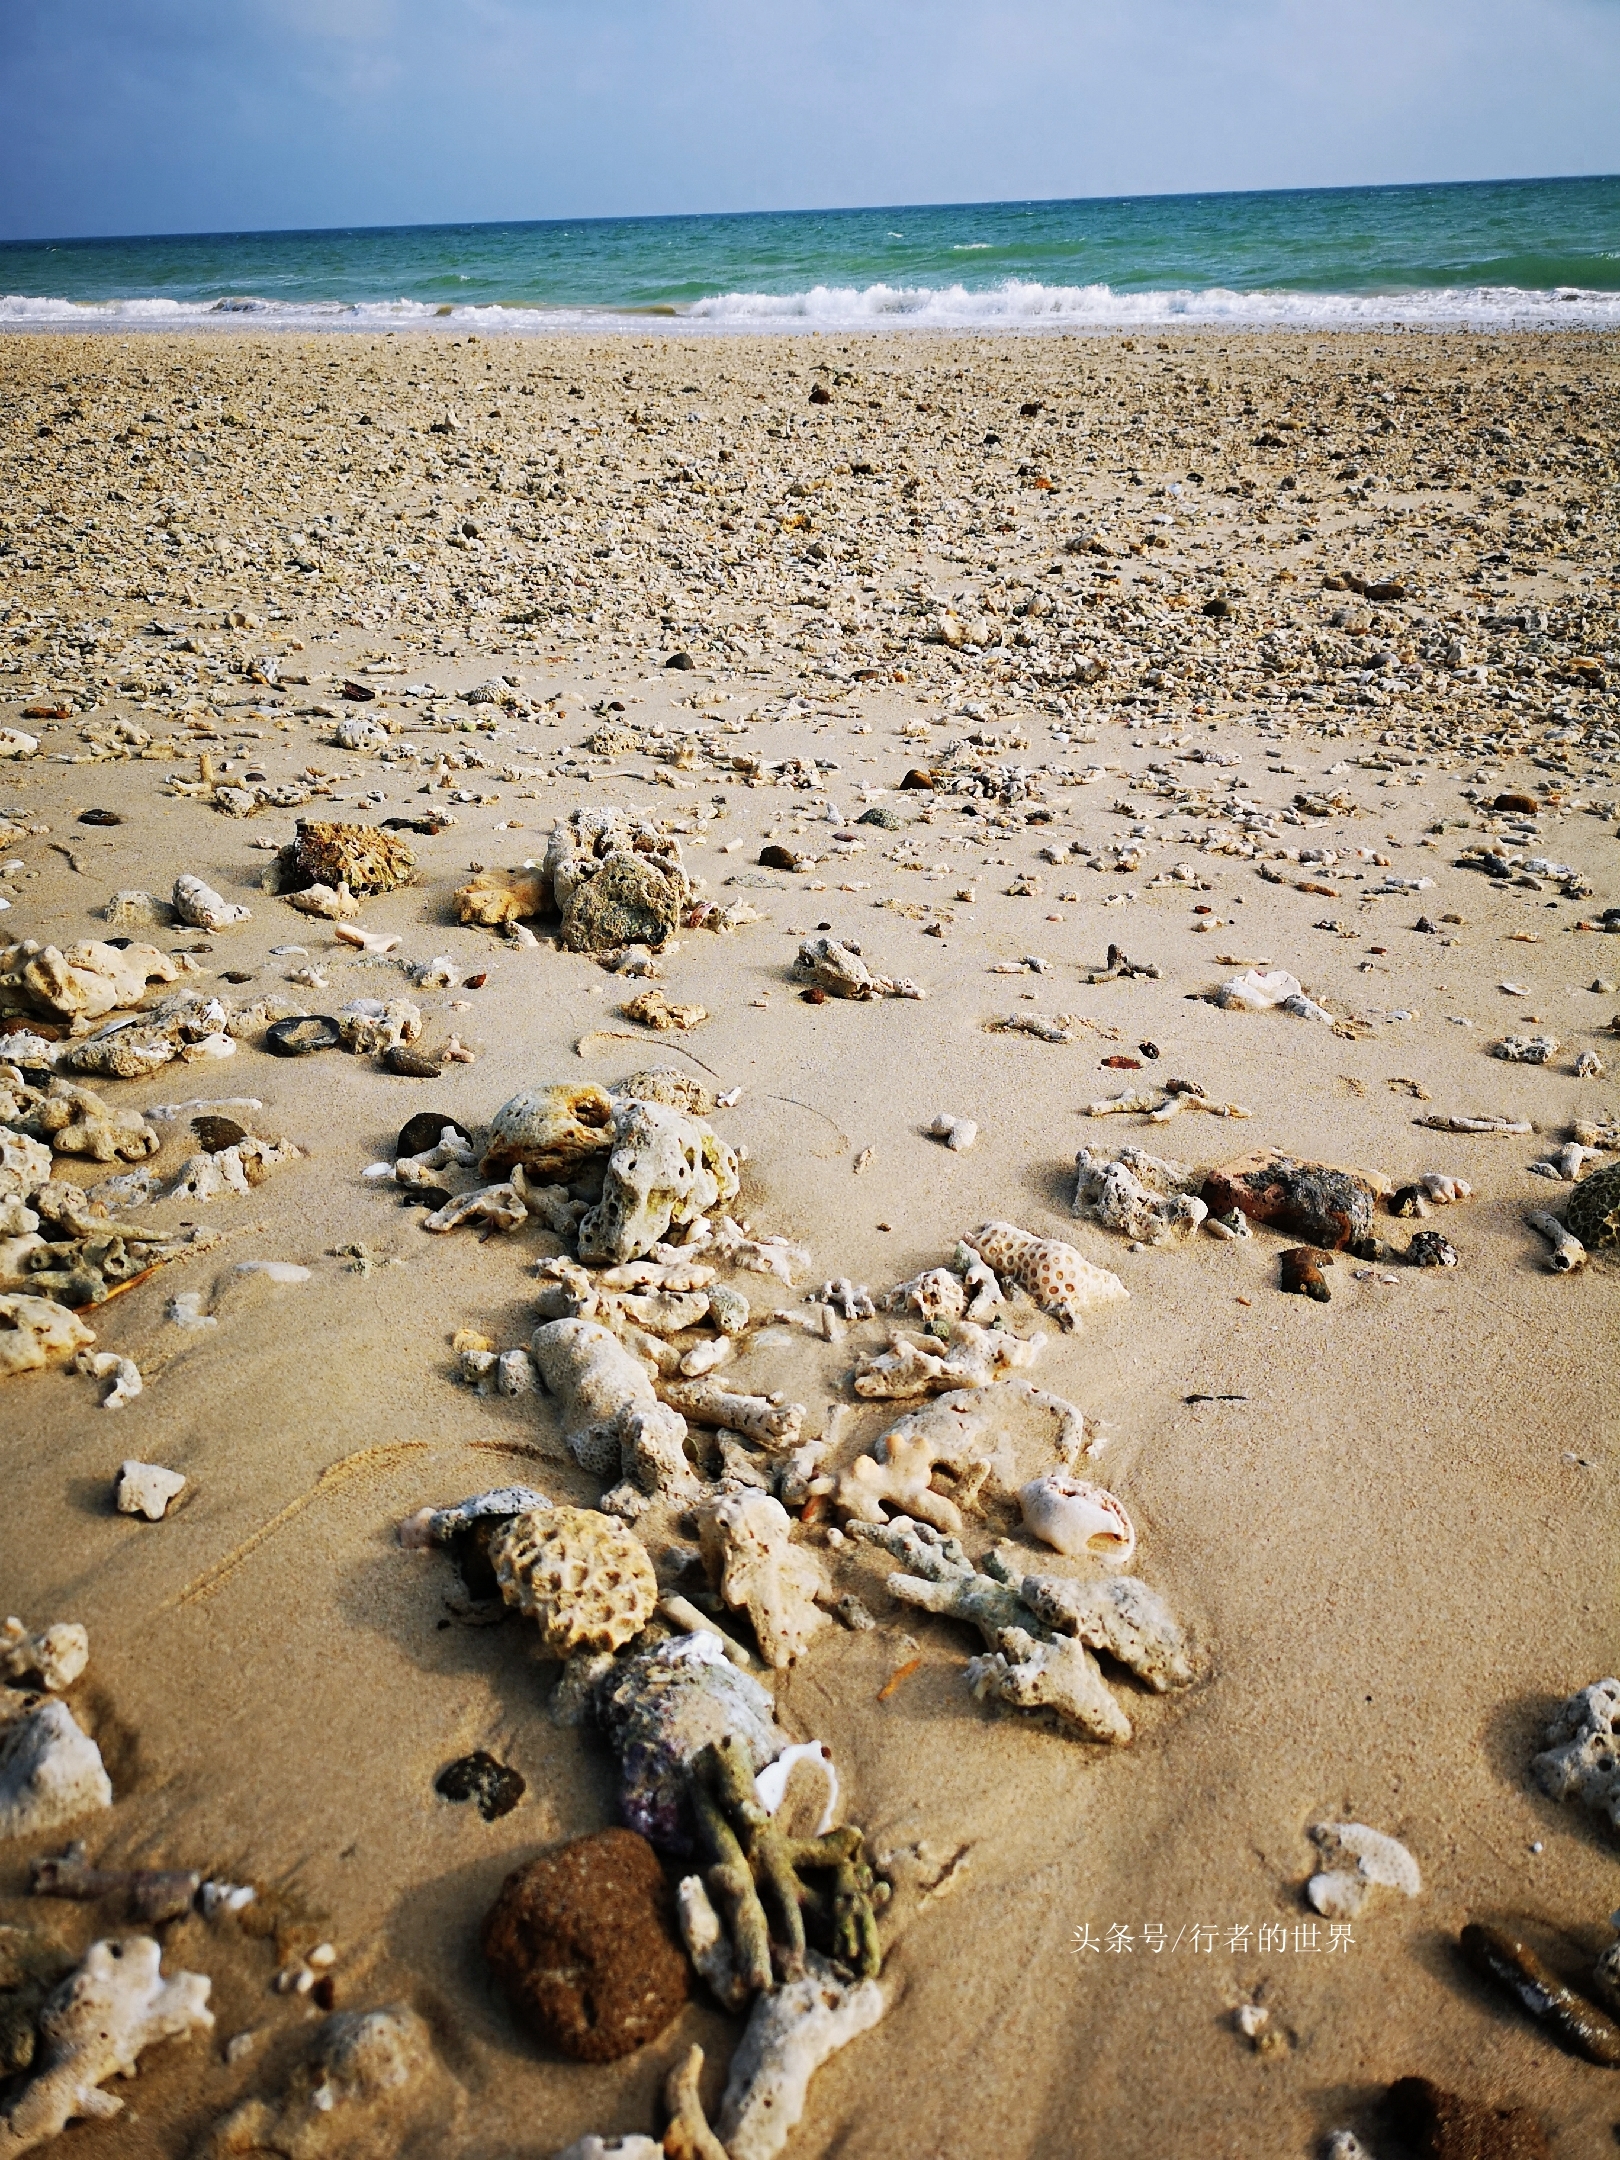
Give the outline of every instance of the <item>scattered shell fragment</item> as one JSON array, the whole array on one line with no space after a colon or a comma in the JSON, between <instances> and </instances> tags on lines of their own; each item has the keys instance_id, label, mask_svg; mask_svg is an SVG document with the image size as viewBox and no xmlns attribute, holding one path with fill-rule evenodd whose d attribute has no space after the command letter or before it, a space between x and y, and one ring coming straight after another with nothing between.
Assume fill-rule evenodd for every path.
<instances>
[{"instance_id":1,"label":"scattered shell fragment","mask_svg":"<svg viewBox=\"0 0 1620 2160\"><path fill-rule=\"evenodd\" d=\"M932 1120L927 1129L929 1136L943 1139L950 1150L956 1152L966 1151L974 1145L980 1129L975 1121L939 1112Z\"/></svg>"},{"instance_id":2,"label":"scattered shell fragment","mask_svg":"<svg viewBox=\"0 0 1620 2160\"><path fill-rule=\"evenodd\" d=\"M1128 1566L1136 1548L1136 1532L1125 1509L1114 1495L1066 1470L1052 1470L1022 1486L1019 1496L1024 1525L1032 1534L1068 1557L1089 1555L1116 1566Z\"/></svg>"},{"instance_id":3,"label":"scattered shell fragment","mask_svg":"<svg viewBox=\"0 0 1620 2160\"><path fill-rule=\"evenodd\" d=\"M1415 1859L1397 1840L1364 1824L1320 1822L1310 1827L1309 1835L1320 1851L1321 1863L1306 1885L1306 1898L1317 1912L1332 1919L1353 1920L1361 1914L1378 1886L1392 1888L1413 1899L1421 1894L1421 1876Z\"/></svg>"}]
</instances>

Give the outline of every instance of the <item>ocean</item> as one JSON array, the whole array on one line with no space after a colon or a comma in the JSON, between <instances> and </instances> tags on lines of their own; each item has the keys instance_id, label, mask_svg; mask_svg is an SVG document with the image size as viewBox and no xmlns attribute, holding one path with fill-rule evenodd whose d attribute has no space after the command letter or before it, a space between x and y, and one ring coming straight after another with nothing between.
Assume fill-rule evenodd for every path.
<instances>
[{"instance_id":1,"label":"ocean","mask_svg":"<svg viewBox=\"0 0 1620 2160\"><path fill-rule=\"evenodd\" d=\"M688 332L902 329L1085 331L1168 325L1308 330L1365 327L1594 329L1620 326L1620 177L965 205L0 243L0 328L403 330L449 324L480 333L639 330L667 321Z\"/></svg>"}]
</instances>

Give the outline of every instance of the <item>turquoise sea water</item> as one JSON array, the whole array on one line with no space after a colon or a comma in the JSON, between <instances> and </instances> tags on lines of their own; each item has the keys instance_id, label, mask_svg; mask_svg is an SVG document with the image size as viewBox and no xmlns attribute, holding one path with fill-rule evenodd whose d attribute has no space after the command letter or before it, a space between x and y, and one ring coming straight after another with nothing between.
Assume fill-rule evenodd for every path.
<instances>
[{"instance_id":1,"label":"turquoise sea water","mask_svg":"<svg viewBox=\"0 0 1620 2160\"><path fill-rule=\"evenodd\" d=\"M1620 177L834 211L0 243L0 326L415 328L445 319L485 332L648 327L649 316L708 330L895 328L1087 329L1171 323L1336 328L1378 323L1493 328L1620 326Z\"/></svg>"}]
</instances>

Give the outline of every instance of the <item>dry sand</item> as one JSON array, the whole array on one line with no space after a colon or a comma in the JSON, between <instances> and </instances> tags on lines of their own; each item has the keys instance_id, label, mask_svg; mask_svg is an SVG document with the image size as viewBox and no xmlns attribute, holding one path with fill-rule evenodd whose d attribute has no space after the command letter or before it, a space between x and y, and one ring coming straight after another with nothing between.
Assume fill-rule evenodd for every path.
<instances>
[{"instance_id":1,"label":"dry sand","mask_svg":"<svg viewBox=\"0 0 1620 2160\"><path fill-rule=\"evenodd\" d=\"M293 818L455 812L408 891L367 903L361 921L485 984L424 995L430 1041L457 1029L478 1059L417 1082L340 1053L286 1063L258 1049L104 1088L121 1105L243 1095L310 1157L197 1211L224 1240L90 1316L100 1342L140 1361L144 1395L109 1415L86 1378L41 1374L7 1384L0 1608L89 1625L93 1661L75 1697L107 1753L117 1806L83 1827L93 1855L249 1878L337 1945L340 2006L409 1998L432 2018L450 2082L411 2152L539 2160L584 2131L652 2130L662 2071L697 2037L718 2084L736 2027L698 2003L641 2057L596 2070L550 2059L512 2024L479 1966L477 1925L510 1866L613 1818L612 1765L595 1736L553 1726L529 1628L453 1625L448 1564L395 1543L408 1512L514 1478L590 1502L542 1399L485 1399L453 1383L455 1328L527 1339L535 1239L434 1238L362 1173L419 1107L481 1123L519 1086L698 1059L742 1099L716 1123L747 1151L746 1215L810 1247L814 1270L888 1288L992 1215L1071 1240L1132 1293L1047 1349L1036 1375L1107 1428L1100 1474L1136 1517L1139 1571L1196 1631L1212 1670L1191 1694L1131 1698L1135 1744L1103 1751L975 1704L961 1680L969 1634L890 1602L872 1560L829 1555L881 1625L825 1631L778 1689L786 1726L829 1742L875 1848L923 1838L964 1865L889 1956L887 2020L821 2072L793 2155L1249 2160L1304 2153L1406 2072L1536 2111L1562 2155L1606 2150L1620 2095L1464 1972L1454 1942L1468 1917L1511 1918L1575 1971L1611 1938L1613 1839L1536 1791L1527 1767L1553 1703L1614 1668L1615 1266L1555 1277L1524 1215L1568 1195L1526 1169L1616 1089L1569 1073L1580 1050L1614 1061L1620 942L1576 928L1618 900L1613 341L1407 337L1023 341L7 340L3 372L5 723L32 731L41 754L0 767L6 936L81 940L115 888L163 893L188 868L254 911L239 930L159 939L321 1011L404 983L258 887ZM1142 1252L1069 1215L1075 1149L1131 1141L1204 1164L1266 1144L1384 1175L1461 1174L1476 1197L1434 1217L1462 1254L1454 1272L1336 1265L1330 1306L1277 1293L1278 1236ZM455 926L446 901L471 861L515 866L571 807L596 800L667 815L716 899L749 898L762 919L728 936L684 933L662 981L712 1015L696 1034L574 1050L628 992L589 959ZM215 2038L151 2051L120 2119L69 2133L84 2158L182 2154L236 2096L276 2086L315 2012L270 1990L272 1946L194 1917L167 1930L166 1961L213 1977ZM1338 1955L1295 1948L1312 1821L1357 1818L1404 1839L1424 1871L1420 1901L1385 1896ZM1252 1119L1086 1120L1083 1105L1134 1082L1099 1062L1143 1043ZM787 974L800 936L828 923L926 1001L806 1005ZM776 1330L739 1373L822 1410L848 1391L849 1350ZM522 1772L527 1798L493 1825L434 1796L435 1772L477 1746ZM1291 969L1342 1025L1213 1007L1236 957ZM25 1849L0 1853L0 1915L87 1942L117 1911L29 1900ZM158 1527L110 1511L123 1456L182 1469L186 1502ZM1452 867L1490 838L1579 871L1592 898ZM1537 1137L1446 1137L1413 1122L1425 1109L1529 1116ZM1009 1013L1080 1014L1100 1024L1060 1044L986 1030ZM238 820L196 788L201 750L227 786L283 794ZM397 724L396 754L332 749L334 716ZM1261 1999L1289 2044L1262 2056L1233 2029L1235 2006ZM1563 1046L1541 1069L1491 1058L1502 1036L1545 1030ZM986 775L980 795L899 790L913 766ZM1085 982L1115 941L1162 979ZM939 1109L979 1121L970 1154L922 1136ZM1405 584L1394 603L1322 586L1341 571ZM231 1271L260 1256L309 1266L298 1288ZM521 678L510 710L453 696L496 675ZM330 988L289 986L281 944L303 945ZM795 873L755 867L771 837L820 859ZM1522 834L1491 802L1521 788L1544 803ZM178 1289L201 1290L210 1330L165 1319ZM847 1422L840 1458L885 1427L876 1407ZM851 823L872 803L899 811L902 831ZM1122 1923L1135 1950L1076 1952ZM1433 888L1375 897L1391 872ZM278 655L280 690L243 671Z\"/></svg>"}]
</instances>

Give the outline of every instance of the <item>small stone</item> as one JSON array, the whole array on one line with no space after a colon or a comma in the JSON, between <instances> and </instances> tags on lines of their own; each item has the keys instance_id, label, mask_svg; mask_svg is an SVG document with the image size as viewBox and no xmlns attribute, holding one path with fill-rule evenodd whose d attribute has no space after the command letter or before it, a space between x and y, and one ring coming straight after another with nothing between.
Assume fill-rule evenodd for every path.
<instances>
[{"instance_id":1,"label":"small stone","mask_svg":"<svg viewBox=\"0 0 1620 2160\"><path fill-rule=\"evenodd\" d=\"M511 1812L526 1791L526 1782L519 1773L500 1762L485 1750L475 1751L448 1764L434 1781L434 1789L442 1797L454 1803L474 1801L485 1822L493 1821Z\"/></svg>"},{"instance_id":2,"label":"small stone","mask_svg":"<svg viewBox=\"0 0 1620 2160\"><path fill-rule=\"evenodd\" d=\"M575 1840L511 1873L483 1925L484 1959L518 2015L538 2036L577 2061L606 2062L629 2055L658 2037L678 2014L688 1995L687 1963L674 1928L672 1900L661 1865L648 1841L626 1829L611 1829Z\"/></svg>"},{"instance_id":3,"label":"small stone","mask_svg":"<svg viewBox=\"0 0 1620 2160\"><path fill-rule=\"evenodd\" d=\"M417 1079L438 1079L442 1077L442 1065L432 1057L424 1055L404 1044L395 1043L388 1048L385 1054L385 1062L389 1071L399 1076Z\"/></svg>"},{"instance_id":4,"label":"small stone","mask_svg":"<svg viewBox=\"0 0 1620 2160\"><path fill-rule=\"evenodd\" d=\"M121 1463L116 1489L117 1512L129 1515L140 1515L152 1522L162 1520L170 1504L187 1485L184 1475L161 1466L131 1459Z\"/></svg>"}]
</instances>

